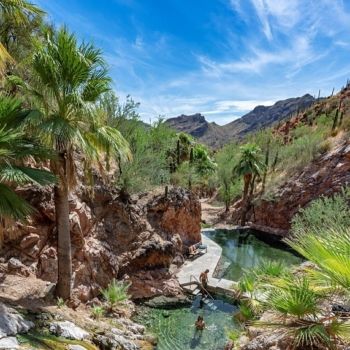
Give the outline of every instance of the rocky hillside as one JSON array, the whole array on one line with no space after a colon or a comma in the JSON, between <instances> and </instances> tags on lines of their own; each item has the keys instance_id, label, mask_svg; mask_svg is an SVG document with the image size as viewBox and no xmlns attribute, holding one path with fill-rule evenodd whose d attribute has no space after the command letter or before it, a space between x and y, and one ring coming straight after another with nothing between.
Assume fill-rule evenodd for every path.
<instances>
[{"instance_id":1,"label":"rocky hillside","mask_svg":"<svg viewBox=\"0 0 350 350\"><path fill-rule=\"evenodd\" d=\"M328 197L339 192L350 183L350 143L349 139L350 127L350 85L342 89L340 93L323 100L274 128L274 133L283 138L286 147L293 142L296 130L304 128L309 141L317 131L315 124L327 125L328 131L319 142L322 142L319 155L300 169L288 172L288 168L280 169L279 180L274 178L268 195L257 195L249 212L249 221L251 226L259 230L272 233L281 236L285 236L289 233L293 216L302 208L306 207L310 202L322 196ZM241 201L234 203L231 223L239 223ZM301 158L304 150L300 149L299 158ZM307 152L308 146L304 145Z\"/></svg>"},{"instance_id":2,"label":"rocky hillside","mask_svg":"<svg viewBox=\"0 0 350 350\"><path fill-rule=\"evenodd\" d=\"M281 187L276 190L272 200L264 199L257 201L253 209L250 213L250 219L254 228L279 235L286 236L291 226L291 220L298 210L306 206L313 200L323 195L328 196L341 191L342 188L350 183L350 141L345 141L312 163L301 172L297 174L290 179Z\"/></svg>"},{"instance_id":3,"label":"rocky hillside","mask_svg":"<svg viewBox=\"0 0 350 350\"><path fill-rule=\"evenodd\" d=\"M200 241L200 226L201 206L195 196L185 190L172 188L166 197L162 194L155 196L151 194L138 196L127 201L120 197L118 192L100 182L95 184L93 197L82 184L78 187L74 195L70 199L70 218L74 276L73 285L75 298L85 302L100 294L101 288L105 288L113 278L122 278L132 281L130 292L135 299L161 295L175 295L181 292L180 287L169 271L169 266L173 263L181 264L183 260L182 255L184 247ZM0 271L10 274L17 274L25 276L35 276L43 280L55 283L57 279L57 232L55 226L55 215L52 189L29 187L18 190L37 210L36 215L26 224L17 224L13 231L6 235L0 263Z\"/></svg>"},{"instance_id":4,"label":"rocky hillside","mask_svg":"<svg viewBox=\"0 0 350 350\"><path fill-rule=\"evenodd\" d=\"M228 124L222 126L206 121L205 117L199 113L192 115L181 115L175 118L171 118L166 121L169 126L181 132L186 132L212 148L217 148L234 139L240 139L249 133L257 131L262 128L268 127L286 118L299 110L303 110L313 104L314 99L311 95L307 94L301 97L287 99L279 101L271 106L257 106L250 112L240 118L235 120Z\"/></svg>"}]
</instances>

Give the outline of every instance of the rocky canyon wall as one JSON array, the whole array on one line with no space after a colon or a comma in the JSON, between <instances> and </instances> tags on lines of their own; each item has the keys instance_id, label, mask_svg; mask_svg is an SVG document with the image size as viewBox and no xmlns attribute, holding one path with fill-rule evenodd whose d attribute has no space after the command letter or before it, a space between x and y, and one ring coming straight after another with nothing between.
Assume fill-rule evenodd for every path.
<instances>
[{"instance_id":1,"label":"rocky canyon wall","mask_svg":"<svg viewBox=\"0 0 350 350\"><path fill-rule=\"evenodd\" d=\"M306 206L313 200L321 196L329 196L340 191L345 186L350 185L350 142L347 140L313 162L300 173L287 180L273 195L273 200L259 200L254 204L254 209L249 212L250 216L249 220L252 224L253 228L283 236L288 235L291 225L291 220L298 210Z\"/></svg>"},{"instance_id":2,"label":"rocky canyon wall","mask_svg":"<svg viewBox=\"0 0 350 350\"><path fill-rule=\"evenodd\" d=\"M170 189L167 198L163 195L154 196L150 194L132 198L126 202L121 199L117 190L111 188L97 181L94 187L93 196L81 183L70 199L70 216L74 280L73 281L74 293L81 301L87 301L100 293L100 289L106 287L112 278L128 278L133 284L130 290L135 298L147 297L163 293L171 295L181 291L174 281L170 281L171 274L168 269L171 263L182 263L183 247L200 241L200 224L201 208L198 199L186 190L176 188ZM57 233L55 225L55 213L52 188L27 187L17 191L37 209L35 215L25 224L18 223L7 235L1 254L1 266L6 272L26 275L33 274L46 281L56 282L57 274Z\"/></svg>"}]
</instances>

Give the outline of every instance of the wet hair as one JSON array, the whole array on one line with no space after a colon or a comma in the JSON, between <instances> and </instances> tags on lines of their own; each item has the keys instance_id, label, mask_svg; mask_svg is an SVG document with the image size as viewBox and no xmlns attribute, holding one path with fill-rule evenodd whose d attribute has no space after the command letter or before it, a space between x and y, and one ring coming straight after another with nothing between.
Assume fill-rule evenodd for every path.
<instances>
[{"instance_id":1,"label":"wet hair","mask_svg":"<svg viewBox=\"0 0 350 350\"><path fill-rule=\"evenodd\" d=\"M209 269L206 269L205 272L208 273L209 271Z\"/></svg>"},{"instance_id":2,"label":"wet hair","mask_svg":"<svg viewBox=\"0 0 350 350\"><path fill-rule=\"evenodd\" d=\"M203 321L203 317L199 315L197 319L197 321Z\"/></svg>"}]
</instances>

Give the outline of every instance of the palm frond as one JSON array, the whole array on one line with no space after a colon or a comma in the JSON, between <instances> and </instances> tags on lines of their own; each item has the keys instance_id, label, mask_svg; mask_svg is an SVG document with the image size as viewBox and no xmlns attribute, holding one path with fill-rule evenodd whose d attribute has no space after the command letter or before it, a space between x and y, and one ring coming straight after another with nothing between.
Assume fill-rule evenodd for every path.
<instances>
[{"instance_id":1,"label":"palm frond","mask_svg":"<svg viewBox=\"0 0 350 350\"><path fill-rule=\"evenodd\" d=\"M32 213L33 209L25 200L20 197L9 187L2 183L0 183L0 219L5 218L11 218L17 220L22 220Z\"/></svg>"},{"instance_id":2,"label":"palm frond","mask_svg":"<svg viewBox=\"0 0 350 350\"><path fill-rule=\"evenodd\" d=\"M4 16L10 17L16 24L21 25L28 23L28 17L31 15L43 15L46 13L37 6L24 0L0 0L0 13Z\"/></svg>"},{"instance_id":3,"label":"palm frond","mask_svg":"<svg viewBox=\"0 0 350 350\"><path fill-rule=\"evenodd\" d=\"M317 276L322 277L330 278L334 283L346 289L350 289L350 229L347 227L327 228L322 232L315 233L313 232L299 232L292 238L287 240L287 243L294 249L309 260L315 263L323 273Z\"/></svg>"},{"instance_id":4,"label":"palm frond","mask_svg":"<svg viewBox=\"0 0 350 350\"><path fill-rule=\"evenodd\" d=\"M287 282L286 287L272 286L272 290L267 301L268 307L284 315L293 316L299 318L314 315L319 311L319 303L321 299L321 296L311 289L308 280L305 278L298 278L289 283Z\"/></svg>"},{"instance_id":5,"label":"palm frond","mask_svg":"<svg viewBox=\"0 0 350 350\"><path fill-rule=\"evenodd\" d=\"M20 166L4 165L0 171L0 181L4 183L11 183L19 185L30 183L34 183L40 185L48 185L56 182L56 178L51 172L39 169L32 168Z\"/></svg>"}]
</instances>

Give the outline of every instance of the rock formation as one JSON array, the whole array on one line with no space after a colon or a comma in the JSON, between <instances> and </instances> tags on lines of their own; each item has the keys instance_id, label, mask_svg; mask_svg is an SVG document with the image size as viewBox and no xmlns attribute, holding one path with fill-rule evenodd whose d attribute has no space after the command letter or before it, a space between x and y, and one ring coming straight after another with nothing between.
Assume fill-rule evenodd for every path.
<instances>
[{"instance_id":1,"label":"rock formation","mask_svg":"<svg viewBox=\"0 0 350 350\"><path fill-rule=\"evenodd\" d=\"M100 289L106 287L112 278L126 278L132 281L131 293L137 298L148 297L161 294L174 295L180 293L180 288L168 270L171 263L181 261L184 246L200 241L200 202L187 191L175 188L169 190L168 197L160 195L154 198L150 195L142 200L138 197L133 198L127 204L120 198L117 190L107 187L102 182L96 181L93 197L81 184L70 198L70 214L72 249L74 279L73 283L74 293L80 300L87 301L100 293ZM26 276L33 274L46 281L56 282L57 276L57 233L55 227L55 214L52 188L27 187L17 191L37 209L36 215L25 224L18 223L4 243L2 264L8 273L18 274Z\"/></svg>"},{"instance_id":2,"label":"rock formation","mask_svg":"<svg viewBox=\"0 0 350 350\"><path fill-rule=\"evenodd\" d=\"M344 142L322 156L310 164L301 172L289 179L280 187L275 192L272 200L261 199L255 203L254 208L250 213L250 219L253 228L283 236L287 235L291 226L291 219L297 213L299 209L308 205L308 203L322 195L329 196L340 191L345 186L350 184L350 141L344 141ZM234 215L239 215L237 211Z\"/></svg>"}]
</instances>

